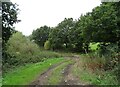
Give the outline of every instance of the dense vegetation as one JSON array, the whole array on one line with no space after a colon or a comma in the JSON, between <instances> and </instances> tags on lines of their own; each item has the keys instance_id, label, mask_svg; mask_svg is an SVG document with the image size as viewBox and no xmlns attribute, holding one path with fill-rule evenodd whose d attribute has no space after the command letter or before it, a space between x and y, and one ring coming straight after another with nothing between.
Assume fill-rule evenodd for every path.
<instances>
[{"instance_id":1,"label":"dense vegetation","mask_svg":"<svg viewBox=\"0 0 120 87\"><path fill-rule=\"evenodd\" d=\"M3 43L2 51L2 55L3 59L2 60L3 68L3 72L9 71L9 69L11 69L17 66L21 65L25 65L27 63L34 63L42 61L46 58L57 58L61 56L61 55L57 54L59 53L43 50L43 48L39 48L37 44L36 44L32 41L28 40L30 39L28 38L22 34L22 33L15 30L13 24L20 21L17 19L17 15L19 10L17 7L17 5L10 2L3 2L2 5L2 26L3 30L2 31L2 45ZM46 27L47 26L43 27L46 28ZM44 41L47 39L43 40ZM45 32L44 34L46 34Z\"/></svg>"},{"instance_id":2,"label":"dense vegetation","mask_svg":"<svg viewBox=\"0 0 120 87\"><path fill-rule=\"evenodd\" d=\"M24 36L21 32L14 30L13 24L19 22L17 18L17 16L19 9L18 9L16 4L9 3L5 2L7 3L2 3L2 29L3 27L2 35L3 49L2 47L3 65L3 71L7 71L12 68L20 65L24 65L27 63L34 63L38 62L43 61L47 58L57 58L61 56L59 53L52 51L62 51L82 53L85 54L84 62L83 66L90 69L94 71L99 70L108 72L116 77L118 82L120 82L119 80L120 74L119 70L120 68L119 62L120 54L120 38L120 12L119 8L120 6L120 2L118 3L103 3L99 6L95 7L92 11L80 16L80 18L76 20L73 20L73 18L66 18L55 27L50 27L46 26L46 25L36 29L31 33L33 34L28 37Z\"/></svg>"},{"instance_id":3,"label":"dense vegetation","mask_svg":"<svg viewBox=\"0 0 120 87\"><path fill-rule=\"evenodd\" d=\"M96 65L98 66L97 69L99 68L100 69L113 71L119 78L120 74L118 71L119 67L120 67L118 61L120 53L120 50L118 46L120 46L120 30L119 21L120 23L119 14L120 12L118 8L120 4L120 3L103 3L99 6L95 7L92 11L93 12L89 12L84 15L81 15L79 19L74 21L73 18L66 18L60 23L55 27L53 27L49 29L49 35L48 32L44 28L44 32L48 34L42 34L40 35L44 35L40 37L48 36L44 42L41 43L45 43L44 47L46 48L44 49L59 50L64 50L75 52L77 52L89 54L89 58L93 61L95 60L97 63ZM34 30L31 36L36 37L31 39L36 41L35 42L39 39L39 34L35 33L37 34L33 33L35 32ZM94 50L91 49L92 44L96 44L96 49ZM35 31L43 32L43 29L40 28ZM103 59L105 61L103 62L99 62L99 58ZM90 67L89 63L89 68L93 68L92 66ZM38 46L40 43L38 44L37 42Z\"/></svg>"}]
</instances>

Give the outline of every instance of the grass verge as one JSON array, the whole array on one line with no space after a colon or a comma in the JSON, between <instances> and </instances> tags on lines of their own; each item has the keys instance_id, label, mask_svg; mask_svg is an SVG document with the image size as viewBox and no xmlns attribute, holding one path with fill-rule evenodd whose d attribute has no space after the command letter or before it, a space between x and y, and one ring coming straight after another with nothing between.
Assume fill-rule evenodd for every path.
<instances>
[{"instance_id":1,"label":"grass verge","mask_svg":"<svg viewBox=\"0 0 120 87\"><path fill-rule=\"evenodd\" d=\"M73 66L72 73L77 77L79 77L79 79L82 83L82 81L88 83L86 84L97 85L118 85L118 82L115 75L112 74L112 72L108 71L99 70L99 69L92 70L87 67L84 67L85 63L85 61L83 57L79 57L81 58L80 61L79 61ZM88 60L87 61L88 63Z\"/></svg>"},{"instance_id":2,"label":"grass verge","mask_svg":"<svg viewBox=\"0 0 120 87\"><path fill-rule=\"evenodd\" d=\"M0 87L2 86L2 71L0 71Z\"/></svg>"},{"instance_id":3,"label":"grass verge","mask_svg":"<svg viewBox=\"0 0 120 87\"><path fill-rule=\"evenodd\" d=\"M74 63L73 62L72 60L69 60L67 61L55 68L50 77L49 76L48 84L51 85L58 85L61 81L63 77L62 73L68 64Z\"/></svg>"},{"instance_id":4,"label":"grass verge","mask_svg":"<svg viewBox=\"0 0 120 87\"><path fill-rule=\"evenodd\" d=\"M33 64L29 64L25 66L19 67L16 69L10 72L6 73L3 77L3 85L27 85L39 75L45 71L51 66L57 63L59 63L65 60L63 59L65 58L53 58L51 59L47 59L46 61Z\"/></svg>"}]
</instances>

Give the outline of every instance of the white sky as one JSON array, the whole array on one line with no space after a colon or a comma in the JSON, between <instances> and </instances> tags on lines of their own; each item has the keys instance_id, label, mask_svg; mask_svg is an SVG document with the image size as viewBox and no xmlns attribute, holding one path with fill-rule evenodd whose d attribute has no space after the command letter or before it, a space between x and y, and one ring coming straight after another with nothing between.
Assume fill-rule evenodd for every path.
<instances>
[{"instance_id":1,"label":"white sky","mask_svg":"<svg viewBox=\"0 0 120 87\"><path fill-rule=\"evenodd\" d=\"M101 3L101 1L99 0L11 0L14 4L15 2L19 5L19 9L21 10L19 15L19 19L22 21L20 22L19 23L15 25L16 29L16 30L20 31L25 35L30 35L34 29L35 30L37 28L42 27L40 26L46 25L52 27L56 26L59 23L64 20L65 16L67 18L73 17L71 18L77 19L79 18L81 14L85 14L87 12L91 12L93 8L100 5Z\"/></svg>"}]
</instances>

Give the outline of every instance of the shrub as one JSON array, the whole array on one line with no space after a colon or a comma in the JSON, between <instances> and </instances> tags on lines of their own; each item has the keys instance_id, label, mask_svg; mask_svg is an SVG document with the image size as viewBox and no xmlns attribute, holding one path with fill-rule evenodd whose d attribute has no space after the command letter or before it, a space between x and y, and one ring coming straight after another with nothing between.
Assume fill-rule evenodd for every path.
<instances>
[{"instance_id":1,"label":"shrub","mask_svg":"<svg viewBox=\"0 0 120 87\"><path fill-rule=\"evenodd\" d=\"M44 49L49 50L50 48L50 41L46 41L44 44Z\"/></svg>"},{"instance_id":2,"label":"shrub","mask_svg":"<svg viewBox=\"0 0 120 87\"><path fill-rule=\"evenodd\" d=\"M6 50L6 52L7 56L6 54L7 58L5 60L3 57L4 62L3 60L3 71L5 71L5 72L19 65L25 65L27 63L34 63L38 62L43 61L47 58L57 58L61 56L61 55L55 52L49 51L44 50L44 49L39 47L38 45L33 42L32 42L19 32L18 32L14 34L13 34L6 45L7 52ZM48 45L49 47L49 43L48 41L46 42Z\"/></svg>"},{"instance_id":3,"label":"shrub","mask_svg":"<svg viewBox=\"0 0 120 87\"><path fill-rule=\"evenodd\" d=\"M11 59L8 59L11 65L14 65L19 64L17 65L29 62L31 60L35 60L33 59L34 57L32 56L37 55L38 52L39 54L39 47L34 43L30 41L24 36L23 37L22 33L18 32L14 34L13 34L11 38L9 40L7 44L7 53L11 55L12 57L9 58ZM8 64L8 61L7 62ZM11 64L12 63L14 64Z\"/></svg>"}]
</instances>

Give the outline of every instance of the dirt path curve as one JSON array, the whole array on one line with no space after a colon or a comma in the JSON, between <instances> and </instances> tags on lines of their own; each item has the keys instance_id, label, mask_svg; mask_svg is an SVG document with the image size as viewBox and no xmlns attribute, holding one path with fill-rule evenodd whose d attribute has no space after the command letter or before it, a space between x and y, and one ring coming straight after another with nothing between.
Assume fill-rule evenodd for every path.
<instances>
[{"instance_id":1,"label":"dirt path curve","mask_svg":"<svg viewBox=\"0 0 120 87\"><path fill-rule=\"evenodd\" d=\"M40 85L49 85L47 82L48 78L51 74L54 69L55 68L60 65L69 60L70 59L65 59L67 60L60 63L56 64L52 66L46 71L43 73L39 75L41 76L37 76L39 77L31 83L29 84L31 85L35 85L36 87Z\"/></svg>"},{"instance_id":2,"label":"dirt path curve","mask_svg":"<svg viewBox=\"0 0 120 87\"><path fill-rule=\"evenodd\" d=\"M72 71L73 70L71 70L74 64L77 63L77 61L80 61L78 60L79 56L78 55L74 55L73 57L72 55L72 59L76 61L73 63L73 64L69 64L64 70L63 77L64 77L62 81L61 81L59 85L85 85L79 82L79 78L78 78L74 76L73 77Z\"/></svg>"},{"instance_id":3,"label":"dirt path curve","mask_svg":"<svg viewBox=\"0 0 120 87\"><path fill-rule=\"evenodd\" d=\"M79 56L77 55L73 55L75 56L71 56L63 57L67 60L60 63L56 64L52 66L46 71L39 76L37 76L39 77L35 79L37 80L35 80L31 83L29 84L31 85L35 85L33 86L38 87L40 85L49 85L48 82L48 80L55 68L67 61L72 60L76 61L72 63L73 64L68 64L65 68L62 73L63 77L63 78L59 84L57 85L85 85L81 82L80 82L79 78L74 76L72 73L72 69L75 64L79 62L76 62L79 61Z\"/></svg>"}]
</instances>

